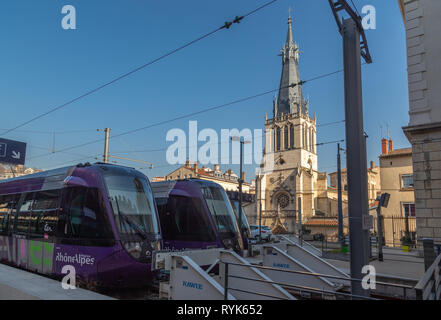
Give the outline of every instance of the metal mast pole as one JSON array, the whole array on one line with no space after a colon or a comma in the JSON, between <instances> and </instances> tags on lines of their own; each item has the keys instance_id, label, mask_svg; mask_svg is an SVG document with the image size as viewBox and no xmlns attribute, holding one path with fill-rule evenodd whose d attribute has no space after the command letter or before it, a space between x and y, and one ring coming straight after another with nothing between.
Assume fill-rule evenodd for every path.
<instances>
[{"instance_id":1,"label":"metal mast pole","mask_svg":"<svg viewBox=\"0 0 441 320\"><path fill-rule=\"evenodd\" d=\"M362 272L362 268L368 264L368 231L363 225L363 218L368 216L367 164L366 159L366 148L363 124L362 97L360 33L356 21L351 18L343 20L343 30L345 99L346 131L347 155L348 204L349 219L350 253L351 265L350 269L352 278L362 280L363 276ZM369 291L362 288L361 281L352 281L351 285L352 289L352 295L369 296Z\"/></svg>"},{"instance_id":2,"label":"metal mast pole","mask_svg":"<svg viewBox=\"0 0 441 320\"><path fill-rule=\"evenodd\" d=\"M342 195L341 174L341 164L340 149L340 145L338 142L337 147L337 170L338 198L338 235L341 245L342 248L344 244L343 226L343 222L342 201Z\"/></svg>"},{"instance_id":3,"label":"metal mast pole","mask_svg":"<svg viewBox=\"0 0 441 320\"><path fill-rule=\"evenodd\" d=\"M104 150L103 161L104 163L108 163L109 161L109 147L110 133L111 129L110 128L106 128L104 129L105 133L105 137Z\"/></svg>"},{"instance_id":4,"label":"metal mast pole","mask_svg":"<svg viewBox=\"0 0 441 320\"><path fill-rule=\"evenodd\" d=\"M259 242L261 242L261 229L262 211L262 177L259 172L258 180L259 182Z\"/></svg>"},{"instance_id":5,"label":"metal mast pole","mask_svg":"<svg viewBox=\"0 0 441 320\"><path fill-rule=\"evenodd\" d=\"M242 187L243 179L242 181L243 169L243 150L244 140L241 136L240 141L240 167L239 186L239 228L241 235L242 233Z\"/></svg>"},{"instance_id":6,"label":"metal mast pole","mask_svg":"<svg viewBox=\"0 0 441 320\"><path fill-rule=\"evenodd\" d=\"M303 246L303 238L302 221L302 202L301 204L302 198L300 197L299 196L297 200L298 204L297 206L298 208L298 229L299 245L302 246Z\"/></svg>"},{"instance_id":7,"label":"metal mast pole","mask_svg":"<svg viewBox=\"0 0 441 320\"><path fill-rule=\"evenodd\" d=\"M346 0L328 0L340 33L343 38L344 64L345 104L347 166L348 194L348 203L350 247L350 262L351 278L356 279L351 282L352 294L363 296L369 296L370 292L362 288L362 268L368 264L368 227L363 222L369 217L368 210L366 143L363 126L362 92L361 71L361 56L369 64L373 62L370 54L365 33L361 22L361 18L350 6ZM350 17L342 22L339 16L339 11L345 11Z\"/></svg>"},{"instance_id":8,"label":"metal mast pole","mask_svg":"<svg viewBox=\"0 0 441 320\"><path fill-rule=\"evenodd\" d=\"M383 261L383 227L381 211L381 207L380 202L377 207L377 225L378 245L378 259L379 261Z\"/></svg>"}]
</instances>

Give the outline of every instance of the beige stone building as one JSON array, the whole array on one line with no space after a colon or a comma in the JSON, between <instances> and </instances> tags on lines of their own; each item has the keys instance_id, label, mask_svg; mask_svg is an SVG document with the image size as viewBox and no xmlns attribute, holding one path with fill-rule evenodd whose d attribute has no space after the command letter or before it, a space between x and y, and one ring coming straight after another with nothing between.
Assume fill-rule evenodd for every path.
<instances>
[{"instance_id":1,"label":"beige stone building","mask_svg":"<svg viewBox=\"0 0 441 320\"><path fill-rule=\"evenodd\" d=\"M417 229L418 239L427 238L433 238L436 244L441 244L441 58L441 43L440 39L441 21L441 1L425 0L399 0L400 7L402 13L406 32L409 91L409 125L403 128L404 132L412 145L415 195L415 207L417 219ZM421 253L421 241L419 241L419 248Z\"/></svg>"},{"instance_id":2,"label":"beige stone building","mask_svg":"<svg viewBox=\"0 0 441 320\"><path fill-rule=\"evenodd\" d=\"M315 214L317 193L317 182L319 173L317 167L316 129L317 119L315 115L311 117L309 113L309 102L304 99L298 65L299 61L299 48L293 39L291 16L288 21L288 32L286 42L282 50L282 73L278 98L273 101L273 118L269 119L265 116L265 138L264 159L271 159L273 165L271 169L266 171L258 180L257 189L257 197L261 209L263 224L273 227L278 224L284 226L288 232L294 232L296 227L296 211L300 201L302 209L302 218L306 220Z\"/></svg>"},{"instance_id":3,"label":"beige stone building","mask_svg":"<svg viewBox=\"0 0 441 320\"><path fill-rule=\"evenodd\" d=\"M227 191L233 191L237 192L239 188L239 176L229 169L223 173L220 169L220 165L214 165L213 169L206 167L199 168L199 163L197 162L192 165L187 160L186 164L173 171L164 177L154 177L152 180L153 182L169 180L175 180L195 178L212 181L219 184ZM243 173L243 180L242 189L243 193L254 194L255 190L254 182L249 183L245 181L245 173Z\"/></svg>"},{"instance_id":4,"label":"beige stone building","mask_svg":"<svg viewBox=\"0 0 441 320\"><path fill-rule=\"evenodd\" d=\"M408 148L393 150L392 140L382 139L382 153L379 157L380 161L380 173L381 177L382 191L390 194L390 199L387 207L382 209L382 214L384 218L384 233L386 245L391 246L399 246L403 243L401 241L407 231L412 239L415 240L416 234L416 224L415 205L412 157L412 149ZM374 216L377 214L371 212Z\"/></svg>"},{"instance_id":5,"label":"beige stone building","mask_svg":"<svg viewBox=\"0 0 441 320\"><path fill-rule=\"evenodd\" d=\"M379 192L381 191L380 167L375 165L374 161L370 161L370 166L367 170L368 178L368 192L369 202L375 201ZM347 198L347 168L343 168L341 174L341 178L342 188ZM335 189L337 189L337 180L338 172L333 172L329 174L330 180L330 186Z\"/></svg>"},{"instance_id":6,"label":"beige stone building","mask_svg":"<svg viewBox=\"0 0 441 320\"><path fill-rule=\"evenodd\" d=\"M1 165L0 163L0 180L12 178L35 173L43 171L41 170L30 168L25 168L24 166L20 165L12 165L14 166L6 165Z\"/></svg>"}]
</instances>

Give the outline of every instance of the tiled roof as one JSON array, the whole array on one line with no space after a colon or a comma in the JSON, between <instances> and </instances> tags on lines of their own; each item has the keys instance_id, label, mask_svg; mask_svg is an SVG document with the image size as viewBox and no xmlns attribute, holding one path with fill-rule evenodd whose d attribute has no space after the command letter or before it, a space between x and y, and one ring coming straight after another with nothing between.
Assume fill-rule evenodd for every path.
<instances>
[{"instance_id":1,"label":"tiled roof","mask_svg":"<svg viewBox=\"0 0 441 320\"><path fill-rule=\"evenodd\" d=\"M333 218L315 218L307 221L304 225L307 226L317 226L334 227L338 226L338 222L337 219Z\"/></svg>"}]
</instances>

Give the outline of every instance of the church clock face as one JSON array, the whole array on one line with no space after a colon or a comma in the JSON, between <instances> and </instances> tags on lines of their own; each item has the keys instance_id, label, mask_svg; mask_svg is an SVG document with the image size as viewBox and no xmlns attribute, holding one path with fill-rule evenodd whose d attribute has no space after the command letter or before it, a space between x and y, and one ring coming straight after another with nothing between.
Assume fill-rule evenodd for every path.
<instances>
[{"instance_id":1,"label":"church clock face","mask_svg":"<svg viewBox=\"0 0 441 320\"><path fill-rule=\"evenodd\" d=\"M277 199L277 201L281 208L286 208L289 204L289 197L287 195L284 194L280 195Z\"/></svg>"}]
</instances>

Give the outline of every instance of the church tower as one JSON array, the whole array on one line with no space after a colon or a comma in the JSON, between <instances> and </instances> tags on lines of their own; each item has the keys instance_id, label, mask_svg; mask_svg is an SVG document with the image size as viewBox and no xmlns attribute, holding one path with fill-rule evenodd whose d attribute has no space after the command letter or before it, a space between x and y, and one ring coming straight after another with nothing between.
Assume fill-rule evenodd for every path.
<instances>
[{"instance_id":1,"label":"church tower","mask_svg":"<svg viewBox=\"0 0 441 320\"><path fill-rule=\"evenodd\" d=\"M312 119L309 114L309 101L304 99L299 69L299 46L294 42L292 28L292 20L289 16L288 23L288 32L285 45L281 51L282 63L282 71L278 96L273 102L273 118L269 120L265 114L265 140L264 159L270 159L274 162L271 169L262 176L258 190L258 198L261 202L263 224L273 227L278 224L282 224L290 232L294 232L298 200L301 200L302 212L302 217L307 218L315 214L315 200L317 192L317 175L316 125L317 121L315 114Z\"/></svg>"}]
</instances>

